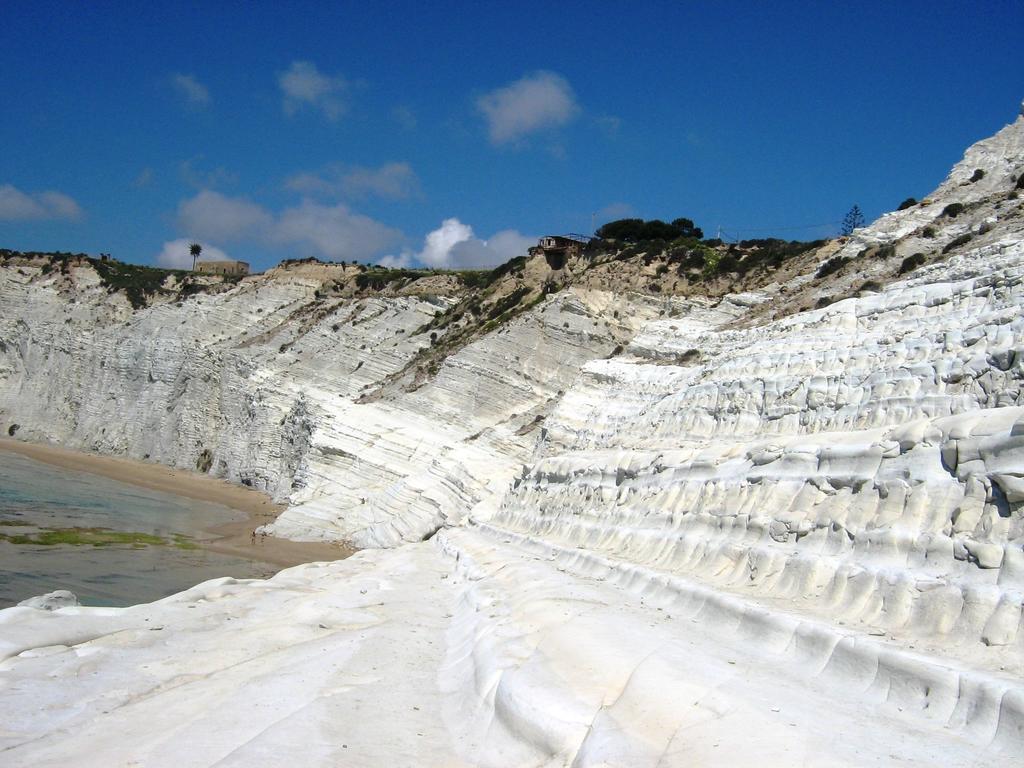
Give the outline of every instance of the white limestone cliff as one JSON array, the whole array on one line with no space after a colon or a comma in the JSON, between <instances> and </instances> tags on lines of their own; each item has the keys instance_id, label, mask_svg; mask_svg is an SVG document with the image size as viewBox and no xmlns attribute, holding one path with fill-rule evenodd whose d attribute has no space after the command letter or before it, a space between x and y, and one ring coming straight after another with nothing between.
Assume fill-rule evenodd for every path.
<instances>
[{"instance_id":1,"label":"white limestone cliff","mask_svg":"<svg viewBox=\"0 0 1024 768\"><path fill-rule=\"evenodd\" d=\"M454 352L431 378L412 388L390 383L429 341L423 323L456 300L452 295L317 298L318 283L295 269L248 280L229 291L135 312L76 272L74 285L24 269L0 269L0 425L19 423L19 435L192 467L208 449L215 473L265 489L291 504L271 532L388 547L335 563L299 566L266 581L216 580L156 603L124 609L18 607L0 612L0 698L11 715L0 729L4 765L277 765L282 764L555 766L644 765L1018 765L1024 752L1024 222L1016 185L1024 170L1023 117L967 152L946 181L921 204L885 216L825 252L849 265L827 280L814 270L719 300L568 288ZM884 286L902 259L923 254ZM827 295L827 307L794 311Z\"/></svg>"}]
</instances>

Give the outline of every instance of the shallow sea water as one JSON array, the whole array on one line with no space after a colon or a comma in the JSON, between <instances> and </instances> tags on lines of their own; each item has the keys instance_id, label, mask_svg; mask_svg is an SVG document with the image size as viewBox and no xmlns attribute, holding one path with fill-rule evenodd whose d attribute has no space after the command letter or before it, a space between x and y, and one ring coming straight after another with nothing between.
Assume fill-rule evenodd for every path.
<instances>
[{"instance_id":1,"label":"shallow sea water","mask_svg":"<svg viewBox=\"0 0 1024 768\"><path fill-rule=\"evenodd\" d=\"M25 599L61 588L74 592L85 606L121 606L156 600L212 578L231 576L238 578L265 577L279 570L272 565L197 549L183 549L173 546L146 546L138 549L128 545L85 546L16 544L0 540L0 609ZM137 487L103 477L44 464L12 452L0 451L0 534L14 535L44 528L99 527L168 537L182 533L197 542L210 535L203 532L205 528L246 518L244 514L224 506Z\"/></svg>"}]
</instances>

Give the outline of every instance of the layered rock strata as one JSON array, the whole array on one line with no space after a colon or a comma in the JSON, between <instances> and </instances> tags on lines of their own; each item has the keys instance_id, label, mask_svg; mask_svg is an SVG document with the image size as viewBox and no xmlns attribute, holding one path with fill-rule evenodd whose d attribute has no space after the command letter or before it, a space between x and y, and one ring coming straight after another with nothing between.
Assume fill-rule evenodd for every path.
<instances>
[{"instance_id":1,"label":"layered rock strata","mask_svg":"<svg viewBox=\"0 0 1024 768\"><path fill-rule=\"evenodd\" d=\"M933 196L836 242L804 274L721 299L629 295L577 286L557 293L449 355L430 379L405 388L393 385L430 340L422 327L453 295L316 300L314 284L286 272L210 297L133 314L97 290L4 269L2 414L35 438L189 464L210 452L212 471L268 489L292 504L272 528L278 534L391 546L334 563L299 566L266 581L216 580L153 604L123 609L17 607L0 613L0 693L9 716L0 734L5 765L276 765L298 759L309 765L655 766L694 765L1018 765L1024 748L1024 232L1017 182L1024 173L1023 117L969 151ZM215 343L184 342L183 327L221 336Z\"/></svg>"}]
</instances>

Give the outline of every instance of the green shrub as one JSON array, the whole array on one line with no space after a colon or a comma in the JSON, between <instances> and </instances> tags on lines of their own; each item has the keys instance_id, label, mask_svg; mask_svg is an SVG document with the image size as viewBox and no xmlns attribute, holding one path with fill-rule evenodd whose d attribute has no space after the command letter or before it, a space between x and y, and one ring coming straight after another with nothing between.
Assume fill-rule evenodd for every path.
<instances>
[{"instance_id":1,"label":"green shrub","mask_svg":"<svg viewBox=\"0 0 1024 768\"><path fill-rule=\"evenodd\" d=\"M740 260L732 253L726 253L719 258L718 265L718 272L721 273L736 272L740 271Z\"/></svg>"},{"instance_id":2,"label":"green shrub","mask_svg":"<svg viewBox=\"0 0 1024 768\"><path fill-rule=\"evenodd\" d=\"M455 273L467 289L481 289L487 287L491 282L494 271L478 270L464 270Z\"/></svg>"},{"instance_id":3,"label":"green shrub","mask_svg":"<svg viewBox=\"0 0 1024 768\"><path fill-rule=\"evenodd\" d=\"M921 233L922 237L930 239L934 238L936 234L935 228L931 226L927 226L922 229Z\"/></svg>"},{"instance_id":4,"label":"green shrub","mask_svg":"<svg viewBox=\"0 0 1024 768\"><path fill-rule=\"evenodd\" d=\"M659 256L667 250L667 241L660 238L650 240L646 240L637 244L637 248L644 253L643 261L645 265L649 265Z\"/></svg>"},{"instance_id":5,"label":"green shrub","mask_svg":"<svg viewBox=\"0 0 1024 768\"><path fill-rule=\"evenodd\" d=\"M637 218L616 220L602 225L595 233L597 237L603 240L610 239L635 243L658 239L671 241L682 237L686 238L701 239L704 232L689 219L683 218L678 218L669 223L656 219L647 221Z\"/></svg>"},{"instance_id":6,"label":"green shrub","mask_svg":"<svg viewBox=\"0 0 1024 768\"><path fill-rule=\"evenodd\" d=\"M355 283L360 290L364 290L368 288L375 290L381 290L386 286L389 281L379 274L362 272L356 276Z\"/></svg>"},{"instance_id":7,"label":"green shrub","mask_svg":"<svg viewBox=\"0 0 1024 768\"><path fill-rule=\"evenodd\" d=\"M394 269L375 267L370 270L356 275L355 282L360 289L371 288L375 290L381 290L389 285L405 281L405 285L433 273L431 271L422 269L418 270L399 268Z\"/></svg>"},{"instance_id":8,"label":"green shrub","mask_svg":"<svg viewBox=\"0 0 1024 768\"><path fill-rule=\"evenodd\" d=\"M705 278L711 277L718 272L719 264L721 256L716 250L709 249L702 249L703 267L702 273Z\"/></svg>"},{"instance_id":9,"label":"green shrub","mask_svg":"<svg viewBox=\"0 0 1024 768\"><path fill-rule=\"evenodd\" d=\"M197 470L202 473L208 473L213 463L213 453L208 449L204 448L197 458L196 465Z\"/></svg>"},{"instance_id":10,"label":"green shrub","mask_svg":"<svg viewBox=\"0 0 1024 768\"><path fill-rule=\"evenodd\" d=\"M699 240L703 238L703 232L701 228L695 226L693 221L687 218L678 218L671 221L671 226L677 229L680 237L687 238L691 238Z\"/></svg>"},{"instance_id":11,"label":"green shrub","mask_svg":"<svg viewBox=\"0 0 1024 768\"><path fill-rule=\"evenodd\" d=\"M784 261L793 257L815 249L823 245L826 241L820 240L807 242L799 241L786 241L769 237L768 239L754 239L741 241L730 248L737 247L742 251L746 251L739 263L738 272L744 274L757 267L774 269L780 267Z\"/></svg>"},{"instance_id":12,"label":"green shrub","mask_svg":"<svg viewBox=\"0 0 1024 768\"><path fill-rule=\"evenodd\" d=\"M900 204L897 209L899 211L905 210L912 207L916 205L918 201L914 197L909 197Z\"/></svg>"},{"instance_id":13,"label":"green shrub","mask_svg":"<svg viewBox=\"0 0 1024 768\"><path fill-rule=\"evenodd\" d=\"M682 250L678 253L684 254L681 263L681 267L689 269L700 269L704 267L705 262L703 249L695 248L691 250ZM673 252L671 256L674 257L677 252Z\"/></svg>"},{"instance_id":14,"label":"green shrub","mask_svg":"<svg viewBox=\"0 0 1024 768\"><path fill-rule=\"evenodd\" d=\"M488 285L494 282L499 278L514 271L521 271L525 265L527 260L525 256L520 256L511 259L505 263L495 268L488 274L489 280Z\"/></svg>"},{"instance_id":15,"label":"green shrub","mask_svg":"<svg viewBox=\"0 0 1024 768\"><path fill-rule=\"evenodd\" d=\"M1016 184L1016 189L1024 189L1024 172L1018 178Z\"/></svg>"},{"instance_id":16,"label":"green shrub","mask_svg":"<svg viewBox=\"0 0 1024 768\"><path fill-rule=\"evenodd\" d=\"M490 309L487 315L488 319L492 320L497 318L507 311L517 306L524 297L529 293L531 289L525 286L520 286L504 297L496 302Z\"/></svg>"},{"instance_id":17,"label":"green shrub","mask_svg":"<svg viewBox=\"0 0 1024 768\"><path fill-rule=\"evenodd\" d=\"M971 183L974 183L983 179L985 175L985 171L979 168L975 170L970 180Z\"/></svg>"},{"instance_id":18,"label":"green shrub","mask_svg":"<svg viewBox=\"0 0 1024 768\"><path fill-rule=\"evenodd\" d=\"M168 276L188 274L181 270L170 270L130 264L112 260L105 261L90 258L88 261L96 271L102 284L111 292L123 291L131 306L136 310L146 306L147 297L164 290L163 285ZM66 259L62 264L62 271L66 271Z\"/></svg>"},{"instance_id":19,"label":"green shrub","mask_svg":"<svg viewBox=\"0 0 1024 768\"><path fill-rule=\"evenodd\" d=\"M905 258L902 262L898 270L898 274L904 274L909 272L924 264L926 259L923 253L916 253Z\"/></svg>"},{"instance_id":20,"label":"green shrub","mask_svg":"<svg viewBox=\"0 0 1024 768\"><path fill-rule=\"evenodd\" d=\"M958 247L967 243L972 239L972 235L970 233L966 233L957 237L945 246L942 251L945 254Z\"/></svg>"},{"instance_id":21,"label":"green shrub","mask_svg":"<svg viewBox=\"0 0 1024 768\"><path fill-rule=\"evenodd\" d=\"M954 218L963 211L965 206L961 203L953 203L946 205L940 216Z\"/></svg>"},{"instance_id":22,"label":"green shrub","mask_svg":"<svg viewBox=\"0 0 1024 768\"><path fill-rule=\"evenodd\" d=\"M180 300L185 299L193 295L200 293L204 291L204 286L201 284L190 278L186 277L181 283L179 287L179 291L178 295Z\"/></svg>"},{"instance_id":23,"label":"green shrub","mask_svg":"<svg viewBox=\"0 0 1024 768\"><path fill-rule=\"evenodd\" d=\"M850 261L849 257L838 255L831 258L819 266L815 274L816 278L822 278L835 273L839 271L844 265Z\"/></svg>"}]
</instances>

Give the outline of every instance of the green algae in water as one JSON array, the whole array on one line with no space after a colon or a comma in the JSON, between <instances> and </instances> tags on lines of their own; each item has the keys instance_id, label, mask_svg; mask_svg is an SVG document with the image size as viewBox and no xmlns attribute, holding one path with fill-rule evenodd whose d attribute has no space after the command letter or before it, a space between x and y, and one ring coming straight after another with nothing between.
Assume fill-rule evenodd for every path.
<instances>
[{"instance_id":1,"label":"green algae in water","mask_svg":"<svg viewBox=\"0 0 1024 768\"><path fill-rule=\"evenodd\" d=\"M227 576L238 578L266 577L280 569L260 561L211 551L203 542L212 538L209 529L245 518L244 514L223 506L120 483L109 478L41 464L19 454L0 450L0 610L22 600L58 589L70 589L85 606L123 606L160 599L209 579Z\"/></svg>"},{"instance_id":2,"label":"green algae in water","mask_svg":"<svg viewBox=\"0 0 1024 768\"><path fill-rule=\"evenodd\" d=\"M199 549L199 545L195 543L191 537L181 534L176 533L172 535L173 541L173 546L179 549L188 550L194 550Z\"/></svg>"},{"instance_id":3,"label":"green algae in water","mask_svg":"<svg viewBox=\"0 0 1024 768\"><path fill-rule=\"evenodd\" d=\"M58 546L56 545L101 547L115 545L128 545L136 548L148 546L175 546L182 549L193 549L198 548L187 535L175 533L171 539L147 533L130 531L120 531L99 527L73 527L71 528L46 528L33 532L21 534L0 534L0 541L21 545Z\"/></svg>"}]
</instances>

